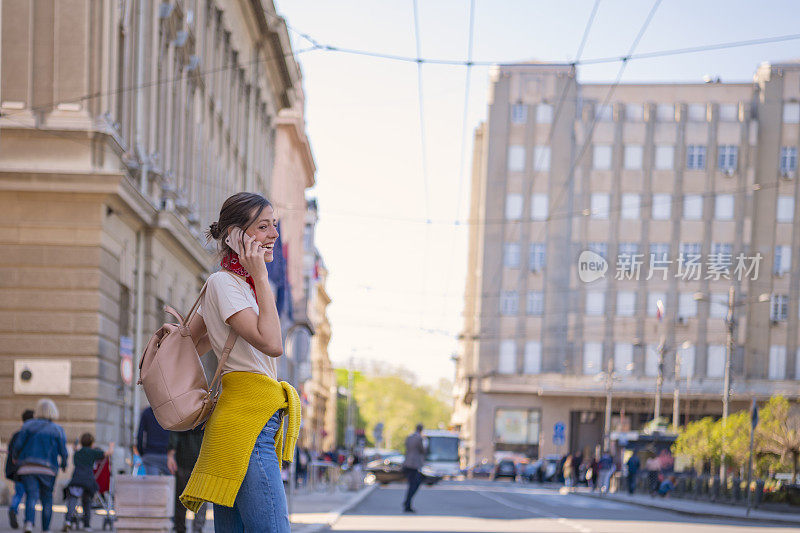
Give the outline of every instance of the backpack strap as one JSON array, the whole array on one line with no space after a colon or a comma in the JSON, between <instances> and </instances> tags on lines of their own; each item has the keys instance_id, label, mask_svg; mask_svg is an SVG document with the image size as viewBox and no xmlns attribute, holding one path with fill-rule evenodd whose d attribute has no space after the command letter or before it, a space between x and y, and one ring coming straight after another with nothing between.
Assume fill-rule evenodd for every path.
<instances>
[{"instance_id":1,"label":"backpack strap","mask_svg":"<svg viewBox=\"0 0 800 533\"><path fill-rule=\"evenodd\" d=\"M209 385L209 391L213 397L219 394L218 386L224 366L235 343L238 338L238 334L231 328L221 355L218 362L217 369L213 378Z\"/></svg>"},{"instance_id":2,"label":"backpack strap","mask_svg":"<svg viewBox=\"0 0 800 533\"><path fill-rule=\"evenodd\" d=\"M203 286L196 300L190 310L186 318L185 322L182 322L182 326L184 324L188 326L197 310L202 299L205 293L208 281L206 281Z\"/></svg>"}]
</instances>

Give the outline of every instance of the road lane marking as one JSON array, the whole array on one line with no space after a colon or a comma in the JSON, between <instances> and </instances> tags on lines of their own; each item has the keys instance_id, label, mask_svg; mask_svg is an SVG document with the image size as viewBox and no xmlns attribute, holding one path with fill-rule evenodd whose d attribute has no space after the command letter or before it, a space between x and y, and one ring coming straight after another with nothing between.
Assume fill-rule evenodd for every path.
<instances>
[{"instance_id":1,"label":"road lane marking","mask_svg":"<svg viewBox=\"0 0 800 533\"><path fill-rule=\"evenodd\" d=\"M484 492L482 490L474 488L470 488L470 490L484 497L502 505L517 510L519 510L533 514L543 518L546 518L555 520L559 523L582 533L592 533L591 529L566 518L550 513L542 512L534 509L528 506L519 505L509 501Z\"/></svg>"}]
</instances>

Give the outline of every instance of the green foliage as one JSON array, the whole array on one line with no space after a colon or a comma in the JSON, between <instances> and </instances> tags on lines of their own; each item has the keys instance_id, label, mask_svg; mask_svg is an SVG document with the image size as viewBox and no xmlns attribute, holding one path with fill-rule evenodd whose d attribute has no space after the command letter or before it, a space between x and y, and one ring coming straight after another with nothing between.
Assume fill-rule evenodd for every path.
<instances>
[{"instance_id":1,"label":"green foliage","mask_svg":"<svg viewBox=\"0 0 800 533\"><path fill-rule=\"evenodd\" d=\"M798 470L798 460L800 456L800 409L798 405L790 403L786 398L780 395L772 396L766 405L760 410L760 422L757 428L756 435L758 451L763 454L771 456L780 464L788 464L793 474L792 483L796 482Z\"/></svg>"},{"instance_id":2,"label":"green foliage","mask_svg":"<svg viewBox=\"0 0 800 533\"><path fill-rule=\"evenodd\" d=\"M720 454L719 432L715 430L715 422L713 418L707 417L700 420L687 424L681 431L672 448L673 453L677 455L684 455L692 458L696 470L701 472L705 462L719 462Z\"/></svg>"},{"instance_id":3,"label":"green foliage","mask_svg":"<svg viewBox=\"0 0 800 533\"><path fill-rule=\"evenodd\" d=\"M374 427L379 421L384 424L383 436L384 440L383 446L403 451L405 438L413 431L416 424L421 423L427 428L445 427L449 423L451 412L451 405L448 400L449 382L440 382L434 387L429 388L414 384L415 380L414 376L404 370L396 370L389 374L368 376L360 372L354 372L354 397L357 405L358 419L357 428L365 430L367 438L371 440ZM344 427L346 423L346 398L339 397L338 432L342 436L336 441L343 443ZM347 369L336 369L338 385L347 387Z\"/></svg>"}]
</instances>

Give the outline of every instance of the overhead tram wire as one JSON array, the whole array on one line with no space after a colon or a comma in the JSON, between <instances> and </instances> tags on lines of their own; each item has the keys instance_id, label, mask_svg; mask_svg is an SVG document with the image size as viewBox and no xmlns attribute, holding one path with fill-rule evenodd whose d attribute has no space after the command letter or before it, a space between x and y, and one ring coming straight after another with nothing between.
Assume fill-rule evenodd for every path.
<instances>
[{"instance_id":1,"label":"overhead tram wire","mask_svg":"<svg viewBox=\"0 0 800 533\"><path fill-rule=\"evenodd\" d=\"M460 155L456 201L456 222L461 218L461 197L463 192L466 152L468 144L469 132L467 126L472 67L471 63L473 54L475 13L476 0L470 0L468 15L468 29L467 62L465 78L464 103L462 113L462 125ZM454 224L449 257L452 264L455 259L455 247L460 224ZM447 278L445 285L448 293L453 277L448 274L453 268L449 268L444 274ZM441 317L445 315L447 308L447 301L443 300Z\"/></svg>"}]
</instances>

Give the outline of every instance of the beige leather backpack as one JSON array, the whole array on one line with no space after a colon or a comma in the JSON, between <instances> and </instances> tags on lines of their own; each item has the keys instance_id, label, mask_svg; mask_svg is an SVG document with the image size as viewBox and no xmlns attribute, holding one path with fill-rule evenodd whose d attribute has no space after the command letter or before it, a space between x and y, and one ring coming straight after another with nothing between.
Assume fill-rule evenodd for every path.
<instances>
[{"instance_id":1,"label":"beige leather backpack","mask_svg":"<svg viewBox=\"0 0 800 533\"><path fill-rule=\"evenodd\" d=\"M206 289L205 284L185 320L172 307L166 306L164 310L178 320L177 324L166 323L151 337L140 360L140 377L137 383L142 385L147 398L160 425L166 430L183 431L192 429L205 422L215 407L220 391L220 380L223 368L238 336L232 328L228 336L213 379L209 385L188 326L197 310Z\"/></svg>"}]
</instances>

